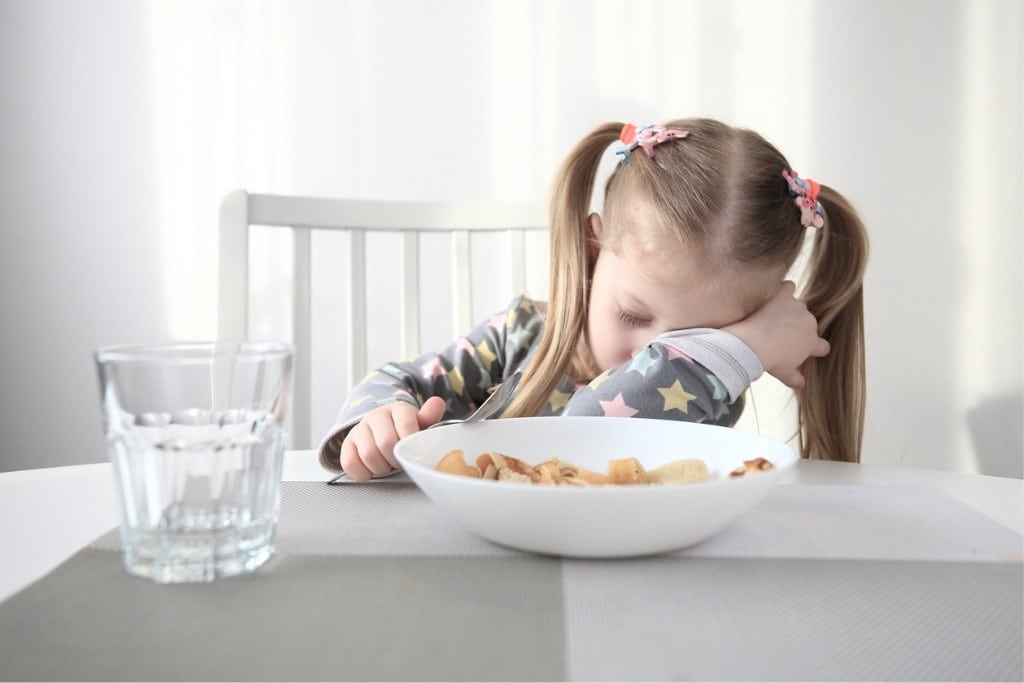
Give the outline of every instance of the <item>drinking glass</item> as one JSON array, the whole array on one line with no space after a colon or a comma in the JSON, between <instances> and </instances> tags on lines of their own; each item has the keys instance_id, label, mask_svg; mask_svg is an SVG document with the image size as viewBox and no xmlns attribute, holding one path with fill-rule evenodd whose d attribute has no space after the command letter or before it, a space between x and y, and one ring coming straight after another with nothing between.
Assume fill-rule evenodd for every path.
<instances>
[{"instance_id":1,"label":"drinking glass","mask_svg":"<svg viewBox=\"0 0 1024 683\"><path fill-rule=\"evenodd\" d=\"M153 346L109 347L96 350L106 440L119 494L124 563L128 572L163 583L200 582L254 571L274 554L280 499L281 477L292 388L293 350L288 344L212 342Z\"/></svg>"}]
</instances>

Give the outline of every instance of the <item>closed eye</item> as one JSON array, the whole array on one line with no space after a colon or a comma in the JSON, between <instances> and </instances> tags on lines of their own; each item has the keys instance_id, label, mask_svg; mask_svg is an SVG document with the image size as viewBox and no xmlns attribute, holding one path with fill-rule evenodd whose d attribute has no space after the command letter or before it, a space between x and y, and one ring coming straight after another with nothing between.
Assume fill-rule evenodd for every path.
<instances>
[{"instance_id":1,"label":"closed eye","mask_svg":"<svg viewBox=\"0 0 1024 683\"><path fill-rule=\"evenodd\" d=\"M617 316L622 324L628 327L640 328L651 324L651 319L642 317L628 311L619 307Z\"/></svg>"}]
</instances>

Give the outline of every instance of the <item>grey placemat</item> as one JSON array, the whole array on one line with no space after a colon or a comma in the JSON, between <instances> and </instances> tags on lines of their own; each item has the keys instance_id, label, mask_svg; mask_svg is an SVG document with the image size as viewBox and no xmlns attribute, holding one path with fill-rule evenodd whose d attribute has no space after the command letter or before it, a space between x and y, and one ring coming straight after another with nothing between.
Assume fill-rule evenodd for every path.
<instances>
[{"instance_id":1,"label":"grey placemat","mask_svg":"<svg viewBox=\"0 0 1024 683\"><path fill-rule=\"evenodd\" d=\"M278 552L286 554L371 555L444 555L493 556L526 555L520 552L487 542L464 528L456 518L433 503L410 481L382 480L369 485L350 484L330 486L314 482L284 482L282 489L281 519L278 532ZM120 536L115 528L92 543L92 547L120 550Z\"/></svg>"},{"instance_id":2,"label":"grey placemat","mask_svg":"<svg viewBox=\"0 0 1024 683\"><path fill-rule=\"evenodd\" d=\"M126 575L118 553L88 548L80 552L47 577L0 605L0 678L7 680L295 680L556 680L564 678L564 629L559 562L541 557L279 556L254 575L209 584L164 586Z\"/></svg>"}]
</instances>

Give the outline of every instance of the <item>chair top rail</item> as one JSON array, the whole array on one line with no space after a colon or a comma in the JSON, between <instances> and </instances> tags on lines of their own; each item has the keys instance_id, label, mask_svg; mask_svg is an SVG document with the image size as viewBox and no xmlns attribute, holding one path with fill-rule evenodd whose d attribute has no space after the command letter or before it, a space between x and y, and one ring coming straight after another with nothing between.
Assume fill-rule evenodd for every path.
<instances>
[{"instance_id":1,"label":"chair top rail","mask_svg":"<svg viewBox=\"0 0 1024 683\"><path fill-rule=\"evenodd\" d=\"M490 231L517 230L547 230L546 220L541 203L520 201L465 201L455 202L362 200L285 196L265 194L248 194L248 220L251 225L306 227L321 229L356 229L372 231L396 231L411 229L426 231L449 232L457 230Z\"/></svg>"}]
</instances>

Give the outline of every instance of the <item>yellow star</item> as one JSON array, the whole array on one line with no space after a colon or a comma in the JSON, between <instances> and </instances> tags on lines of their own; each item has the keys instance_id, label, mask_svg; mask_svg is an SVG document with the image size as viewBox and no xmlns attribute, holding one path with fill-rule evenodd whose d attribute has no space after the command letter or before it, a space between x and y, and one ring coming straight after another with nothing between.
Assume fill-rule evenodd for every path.
<instances>
[{"instance_id":1,"label":"yellow star","mask_svg":"<svg viewBox=\"0 0 1024 683\"><path fill-rule=\"evenodd\" d=\"M595 391L610 375L611 369L605 371L601 374L595 378L589 383L589 387Z\"/></svg>"},{"instance_id":2,"label":"yellow star","mask_svg":"<svg viewBox=\"0 0 1024 683\"><path fill-rule=\"evenodd\" d=\"M459 368L455 367L447 373L448 380L456 394L462 394L464 387L464 379Z\"/></svg>"},{"instance_id":3,"label":"yellow star","mask_svg":"<svg viewBox=\"0 0 1024 683\"><path fill-rule=\"evenodd\" d=\"M565 408L572 394L568 392L563 392L556 389L549 397L549 404L553 412L555 412Z\"/></svg>"},{"instance_id":4,"label":"yellow star","mask_svg":"<svg viewBox=\"0 0 1024 683\"><path fill-rule=\"evenodd\" d=\"M355 399L350 403L350 407L354 408L372 399L371 395L367 394Z\"/></svg>"},{"instance_id":5,"label":"yellow star","mask_svg":"<svg viewBox=\"0 0 1024 683\"><path fill-rule=\"evenodd\" d=\"M511 329L514 325L516 321L517 313L516 309L511 309L507 311L506 322L506 327Z\"/></svg>"},{"instance_id":6,"label":"yellow star","mask_svg":"<svg viewBox=\"0 0 1024 683\"><path fill-rule=\"evenodd\" d=\"M479 358L485 370L490 371L491 366L496 358L496 356L493 352L485 339L475 346L478 358Z\"/></svg>"},{"instance_id":7,"label":"yellow star","mask_svg":"<svg viewBox=\"0 0 1024 683\"><path fill-rule=\"evenodd\" d=\"M377 370L372 370L374 371L370 371L361 381L360 384L365 383L372 379L373 378L378 374Z\"/></svg>"},{"instance_id":8,"label":"yellow star","mask_svg":"<svg viewBox=\"0 0 1024 683\"><path fill-rule=\"evenodd\" d=\"M689 393L684 390L678 378L671 387L665 388L658 388L664 399L664 407L663 411L667 412L672 409L677 409L686 414L688 413L688 403L697 397Z\"/></svg>"}]
</instances>

